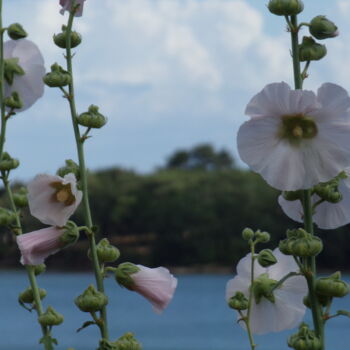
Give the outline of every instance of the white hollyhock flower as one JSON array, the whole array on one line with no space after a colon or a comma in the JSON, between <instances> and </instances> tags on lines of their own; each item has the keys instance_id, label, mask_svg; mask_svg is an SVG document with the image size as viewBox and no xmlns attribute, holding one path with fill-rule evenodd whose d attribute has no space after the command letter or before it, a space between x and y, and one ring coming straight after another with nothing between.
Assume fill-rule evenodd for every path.
<instances>
[{"instance_id":1,"label":"white hollyhock flower","mask_svg":"<svg viewBox=\"0 0 350 350\"><path fill-rule=\"evenodd\" d=\"M239 153L242 160L248 164L252 170L258 172L271 186L281 190L291 190L308 189L321 182L326 182L333 178L350 165L350 99L346 91L340 86L329 83L324 84L318 89L317 96L311 91L301 90L291 90L287 84L285 82L269 84L248 103L245 113L252 118L240 127L237 140Z\"/></svg>"},{"instance_id":2,"label":"white hollyhock flower","mask_svg":"<svg viewBox=\"0 0 350 350\"><path fill-rule=\"evenodd\" d=\"M318 204L313 215L313 221L320 229L335 229L341 226L347 225L350 221L350 168L348 168L344 171L346 178L340 178L338 189L342 196L342 200L337 203L331 203L326 201ZM301 223L303 222L303 208L300 200L290 201L286 200L283 195L279 195L278 201L284 212L291 219ZM317 194L313 194L311 198L313 203L317 203L321 199Z\"/></svg>"},{"instance_id":3,"label":"white hollyhock flower","mask_svg":"<svg viewBox=\"0 0 350 350\"><path fill-rule=\"evenodd\" d=\"M82 198L82 192L77 189L76 179L74 174L70 173L62 177L55 175L54 176L45 174L37 175L32 182L29 183L28 188L28 199L31 215L35 217L45 224L62 227L66 224L69 218L74 212L80 203Z\"/></svg>"},{"instance_id":4,"label":"white hollyhock flower","mask_svg":"<svg viewBox=\"0 0 350 350\"><path fill-rule=\"evenodd\" d=\"M258 303L254 295L252 303L250 323L251 329L254 334L262 334L270 332L277 332L295 327L302 319L305 313L306 308L303 303L303 299L308 290L305 278L301 276L294 276L284 281L282 285L273 291L274 303L263 296ZM254 280L257 281L259 277L264 276L277 282L290 272L296 272L300 270L292 257L284 255L276 248L273 252L277 259L277 263L267 268L263 268L256 259L254 266ZM251 280L251 254L240 260L237 266L237 276L228 281L226 288L226 299L227 301L238 292L242 292L248 299ZM243 322L239 323L244 327ZM242 312L246 315L246 310Z\"/></svg>"},{"instance_id":5,"label":"white hollyhock flower","mask_svg":"<svg viewBox=\"0 0 350 350\"><path fill-rule=\"evenodd\" d=\"M19 248L21 252L21 263L24 265L38 265L43 263L48 256L53 254L59 251L63 246L62 241L61 243L60 238L63 234L65 230L55 227L50 227L24 234L17 236L17 243Z\"/></svg>"},{"instance_id":6,"label":"white hollyhock flower","mask_svg":"<svg viewBox=\"0 0 350 350\"><path fill-rule=\"evenodd\" d=\"M5 81L5 97L9 97L14 91L18 92L23 104L23 108L15 110L16 112L25 110L32 106L44 93L44 84L42 79L45 74L44 60L42 55L37 46L32 42L26 39L22 39L18 40L10 40L5 42L4 47L4 59L18 59L18 64L26 74L22 75L14 74L12 85Z\"/></svg>"},{"instance_id":7,"label":"white hollyhock flower","mask_svg":"<svg viewBox=\"0 0 350 350\"><path fill-rule=\"evenodd\" d=\"M62 7L61 11L59 12L63 15L65 11L69 11L69 13L72 9L73 1L75 5L79 5L79 6L76 13L75 14L76 17L82 16L84 1L86 0L60 0L60 4Z\"/></svg>"}]
</instances>

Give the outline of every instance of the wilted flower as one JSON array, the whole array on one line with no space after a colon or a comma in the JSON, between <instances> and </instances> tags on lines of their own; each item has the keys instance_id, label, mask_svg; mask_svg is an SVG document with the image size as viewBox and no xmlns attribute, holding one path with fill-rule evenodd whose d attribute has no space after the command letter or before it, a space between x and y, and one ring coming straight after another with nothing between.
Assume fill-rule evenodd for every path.
<instances>
[{"instance_id":1,"label":"wilted flower","mask_svg":"<svg viewBox=\"0 0 350 350\"><path fill-rule=\"evenodd\" d=\"M19 248L21 252L21 263L25 265L38 265L43 263L46 258L50 255L54 254L60 250L63 245L59 238L64 234L64 230L56 227L49 227L36 231L35 231L17 236L17 243Z\"/></svg>"},{"instance_id":2,"label":"wilted flower","mask_svg":"<svg viewBox=\"0 0 350 350\"><path fill-rule=\"evenodd\" d=\"M169 271L169 270L163 267L149 268L142 265L135 265L131 263L124 263L119 265L116 271L117 282L130 290L137 292L149 300L152 305L155 312L160 313L164 310L171 301L177 285L177 280Z\"/></svg>"},{"instance_id":3,"label":"wilted flower","mask_svg":"<svg viewBox=\"0 0 350 350\"><path fill-rule=\"evenodd\" d=\"M26 39L21 39L19 40L10 40L5 42L4 47L4 56L5 60L11 59L17 61L18 66L23 70L24 74L13 74L10 80L6 79L5 82L5 97L10 97L13 92L17 92L23 104L22 108L16 110L16 112L25 110L32 106L44 93L44 84L42 80L45 73L44 60L37 46L32 42Z\"/></svg>"},{"instance_id":4,"label":"wilted flower","mask_svg":"<svg viewBox=\"0 0 350 350\"><path fill-rule=\"evenodd\" d=\"M348 168L343 172L344 176L339 179L338 191L341 195L341 200L335 203L324 201L317 205L313 214L313 221L320 229L334 229L347 224L350 222L350 168ZM289 201L284 198L283 195L279 195L278 201L284 212L291 219L298 222L303 222L303 208L300 200ZM313 205L322 199L317 194L313 194L311 198Z\"/></svg>"},{"instance_id":5,"label":"wilted flower","mask_svg":"<svg viewBox=\"0 0 350 350\"><path fill-rule=\"evenodd\" d=\"M76 179L74 174L70 173L62 177L55 175L49 175L45 174L37 175L32 182L29 183L28 188L28 198L31 215L40 220L43 224L58 226L64 226L67 222L69 218L74 212L80 203L82 198L82 192L77 189Z\"/></svg>"},{"instance_id":6,"label":"wilted flower","mask_svg":"<svg viewBox=\"0 0 350 350\"><path fill-rule=\"evenodd\" d=\"M267 85L262 91L252 98L245 111L252 118L240 127L238 134L238 148L241 158L255 171L261 174L264 179L272 186L278 189L291 191L302 189L308 189L319 183L328 181L336 176L350 164L350 117L349 113L350 99L346 91L340 86L329 83L324 84L318 89L317 96L311 91L301 90L291 90L287 84L282 82Z\"/></svg>"},{"instance_id":7,"label":"wilted flower","mask_svg":"<svg viewBox=\"0 0 350 350\"><path fill-rule=\"evenodd\" d=\"M303 298L307 293L307 285L303 276L294 276L288 279L271 293L270 290L277 282L290 272L298 271L298 267L292 257L284 255L277 249L272 252L277 259L277 263L265 269L255 260L254 270L253 301L251 307L251 311L250 324L252 332L256 334L262 334L270 332L277 332L295 327L302 319L306 309L303 303ZM251 280L251 254L240 260L237 266L237 276L228 281L226 288L226 298L227 302L238 292L243 293L248 299ZM242 311L244 315L248 311ZM239 322L243 326L244 322ZM270 289L266 289L267 285Z\"/></svg>"},{"instance_id":8,"label":"wilted flower","mask_svg":"<svg viewBox=\"0 0 350 350\"><path fill-rule=\"evenodd\" d=\"M65 11L69 11L69 13L72 9L72 6L75 5L79 5L79 6L75 14L76 17L82 16L84 1L86 0L60 0L60 4L62 7L61 11L59 12L63 15Z\"/></svg>"}]
</instances>

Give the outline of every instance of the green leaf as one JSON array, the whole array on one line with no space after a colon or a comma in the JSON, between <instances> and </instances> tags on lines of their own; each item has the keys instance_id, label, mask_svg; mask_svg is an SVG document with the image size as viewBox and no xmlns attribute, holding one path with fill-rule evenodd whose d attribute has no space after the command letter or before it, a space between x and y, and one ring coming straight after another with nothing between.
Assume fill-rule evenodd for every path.
<instances>
[{"instance_id":1,"label":"green leaf","mask_svg":"<svg viewBox=\"0 0 350 350\"><path fill-rule=\"evenodd\" d=\"M344 310L338 310L337 313L337 315L345 316L350 318L350 311Z\"/></svg>"},{"instance_id":2,"label":"green leaf","mask_svg":"<svg viewBox=\"0 0 350 350\"><path fill-rule=\"evenodd\" d=\"M96 322L92 321L88 321L84 322L82 326L79 328L78 328L76 332L79 332L85 328L91 325L95 325L94 324L96 325Z\"/></svg>"}]
</instances>

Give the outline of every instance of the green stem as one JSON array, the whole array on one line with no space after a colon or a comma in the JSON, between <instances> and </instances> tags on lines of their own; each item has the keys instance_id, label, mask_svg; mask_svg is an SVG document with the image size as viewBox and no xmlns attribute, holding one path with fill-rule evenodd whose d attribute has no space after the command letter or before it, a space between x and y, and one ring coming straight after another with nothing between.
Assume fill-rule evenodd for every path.
<instances>
[{"instance_id":1,"label":"green stem","mask_svg":"<svg viewBox=\"0 0 350 350\"><path fill-rule=\"evenodd\" d=\"M0 159L2 159L3 150L5 141L6 127L6 111L4 101L4 31L2 27L2 0L0 0L0 83L1 81L0 88L0 97L1 119L0 142Z\"/></svg>"},{"instance_id":2,"label":"green stem","mask_svg":"<svg viewBox=\"0 0 350 350\"><path fill-rule=\"evenodd\" d=\"M322 344L321 350L324 350L324 331L321 306L320 305L315 291L316 277L316 265L315 256L310 258L307 258L305 262L307 267L304 275L307 281L309 292L312 314L313 321L316 334L320 339ZM299 29L296 15L290 16L290 22L287 18L287 22L290 28L292 52L293 66L295 89L302 89L303 79L300 69L299 48L299 40L298 35ZM312 207L311 194L311 190L304 190L303 193L304 224L305 230L313 235Z\"/></svg>"},{"instance_id":3,"label":"green stem","mask_svg":"<svg viewBox=\"0 0 350 350\"><path fill-rule=\"evenodd\" d=\"M74 16L74 10L70 14L66 31L67 35L66 44L66 52L67 70L71 76L71 82L69 85L68 96L67 96L69 103L73 127L76 143L79 162L80 178L83 194L83 203L85 222L90 231L87 235L89 242L95 277L98 291L104 293L104 286L103 277L97 254L95 235L92 229L93 225L89 201L88 191L87 172L85 164L84 149L83 150L84 141L81 137L79 127L77 121L77 114L75 102L72 62L71 43L71 35ZM109 338L108 331L106 306L101 311L102 324L100 328L102 338L107 339Z\"/></svg>"},{"instance_id":4,"label":"green stem","mask_svg":"<svg viewBox=\"0 0 350 350\"><path fill-rule=\"evenodd\" d=\"M271 293L276 289L280 287L285 281L291 277L295 276L299 276L302 274L298 272L290 272L286 275L276 283L272 289L271 288Z\"/></svg>"},{"instance_id":5,"label":"green stem","mask_svg":"<svg viewBox=\"0 0 350 350\"><path fill-rule=\"evenodd\" d=\"M248 304L247 315L244 319L246 326L248 334L251 350L253 350L257 347L254 341L250 325L251 308L253 300L253 290L254 278L255 278L254 274L255 254L255 243L251 241L251 282L250 286Z\"/></svg>"}]
</instances>

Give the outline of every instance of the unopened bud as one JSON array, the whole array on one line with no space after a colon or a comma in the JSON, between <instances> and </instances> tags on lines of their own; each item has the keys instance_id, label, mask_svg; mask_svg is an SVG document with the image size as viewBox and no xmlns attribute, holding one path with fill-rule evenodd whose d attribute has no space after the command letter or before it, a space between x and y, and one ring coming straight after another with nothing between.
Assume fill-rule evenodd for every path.
<instances>
[{"instance_id":1,"label":"unopened bud","mask_svg":"<svg viewBox=\"0 0 350 350\"><path fill-rule=\"evenodd\" d=\"M321 16L319 16L314 17L310 23L309 30L311 35L318 39L322 40L323 39L332 38L338 35L339 34L337 26L331 21L329 20L324 16L319 15Z\"/></svg>"},{"instance_id":2,"label":"unopened bud","mask_svg":"<svg viewBox=\"0 0 350 350\"><path fill-rule=\"evenodd\" d=\"M322 344L321 340L317 337L314 331L310 330L307 324L303 323L299 326L299 331L295 334L289 337L288 342L288 346L296 350L319 350L322 348Z\"/></svg>"},{"instance_id":3,"label":"unopened bud","mask_svg":"<svg viewBox=\"0 0 350 350\"><path fill-rule=\"evenodd\" d=\"M22 208L28 206L28 196L27 198L28 191L26 187L21 187L17 192L13 194L13 198L15 203L17 207Z\"/></svg>"},{"instance_id":4,"label":"unopened bud","mask_svg":"<svg viewBox=\"0 0 350 350\"><path fill-rule=\"evenodd\" d=\"M75 303L76 305L81 311L86 312L95 312L100 310L108 303L108 299L107 296L100 292L95 289L93 285L90 285L84 292L75 299Z\"/></svg>"},{"instance_id":5,"label":"unopened bud","mask_svg":"<svg viewBox=\"0 0 350 350\"><path fill-rule=\"evenodd\" d=\"M7 28L7 32L10 38L14 40L22 39L23 38L27 37L28 34L27 33L23 28L21 24L17 23L13 23Z\"/></svg>"},{"instance_id":6,"label":"unopened bud","mask_svg":"<svg viewBox=\"0 0 350 350\"><path fill-rule=\"evenodd\" d=\"M41 274L45 272L46 270L46 265L44 263L34 266L34 273L36 276Z\"/></svg>"},{"instance_id":7,"label":"unopened bud","mask_svg":"<svg viewBox=\"0 0 350 350\"><path fill-rule=\"evenodd\" d=\"M62 48L66 48L67 46L67 27L63 25L62 28L62 32L54 35L53 38L54 43L59 47ZM78 32L74 31L72 31L71 34L71 43L70 47L73 48L77 46L81 43L82 39L81 36Z\"/></svg>"},{"instance_id":8,"label":"unopened bud","mask_svg":"<svg viewBox=\"0 0 350 350\"><path fill-rule=\"evenodd\" d=\"M73 172L78 182L80 178L80 172L79 165L72 160L70 159L69 159L65 161L66 165L58 169L57 173L60 177L64 177L66 175Z\"/></svg>"},{"instance_id":9,"label":"unopened bud","mask_svg":"<svg viewBox=\"0 0 350 350\"><path fill-rule=\"evenodd\" d=\"M48 306L46 312L39 316L38 319L39 323L43 326L55 326L59 325L63 322L64 318L63 315L54 310L51 306Z\"/></svg>"},{"instance_id":10,"label":"unopened bud","mask_svg":"<svg viewBox=\"0 0 350 350\"><path fill-rule=\"evenodd\" d=\"M0 226L8 226L12 224L15 220L16 219L16 215L14 212L7 209L3 208L0 207Z\"/></svg>"},{"instance_id":11,"label":"unopened bud","mask_svg":"<svg viewBox=\"0 0 350 350\"><path fill-rule=\"evenodd\" d=\"M12 170L18 167L19 165L20 164L18 159L13 158L6 152L4 152L0 161L0 170L3 171L7 171Z\"/></svg>"},{"instance_id":12,"label":"unopened bud","mask_svg":"<svg viewBox=\"0 0 350 350\"><path fill-rule=\"evenodd\" d=\"M318 300L320 305L324 307L325 307L330 304L331 299L330 297L318 294L316 294ZM305 306L311 309L312 307L311 300L309 294L303 298L303 302Z\"/></svg>"},{"instance_id":13,"label":"unopened bud","mask_svg":"<svg viewBox=\"0 0 350 350\"><path fill-rule=\"evenodd\" d=\"M139 343L131 332L127 332L129 333L126 333L115 341L114 343L113 341L113 350L141 350L142 348L140 343Z\"/></svg>"},{"instance_id":14,"label":"unopened bud","mask_svg":"<svg viewBox=\"0 0 350 350\"><path fill-rule=\"evenodd\" d=\"M100 263L113 262L115 261L119 258L120 254L119 250L116 246L111 245L107 238L104 238L98 243L96 247L97 251L97 255ZM89 258L91 258L91 252L89 249L88 254Z\"/></svg>"},{"instance_id":15,"label":"unopened bud","mask_svg":"<svg viewBox=\"0 0 350 350\"><path fill-rule=\"evenodd\" d=\"M234 293L236 294L230 298L228 302L228 306L233 309L238 310L246 310L248 307L248 300L243 293L238 291L238 292Z\"/></svg>"},{"instance_id":16,"label":"unopened bud","mask_svg":"<svg viewBox=\"0 0 350 350\"><path fill-rule=\"evenodd\" d=\"M257 258L259 263L262 267L268 267L273 265L277 263L277 260L273 253L270 249L265 249L261 251L260 251Z\"/></svg>"},{"instance_id":17,"label":"unopened bud","mask_svg":"<svg viewBox=\"0 0 350 350\"><path fill-rule=\"evenodd\" d=\"M81 125L90 128L100 128L106 124L107 120L107 118L100 113L99 114L98 107L94 105L90 105L88 111L81 114L77 117L77 123Z\"/></svg>"},{"instance_id":18,"label":"unopened bud","mask_svg":"<svg viewBox=\"0 0 350 350\"><path fill-rule=\"evenodd\" d=\"M265 243L269 242L270 240L270 235L269 233L264 231L262 233L259 229L255 234L255 236L258 242Z\"/></svg>"},{"instance_id":19,"label":"unopened bud","mask_svg":"<svg viewBox=\"0 0 350 350\"><path fill-rule=\"evenodd\" d=\"M71 77L70 73L66 71L60 66L56 63L51 66L51 72L47 73L43 78L44 83L50 87L62 87L67 85L72 82L71 81Z\"/></svg>"},{"instance_id":20,"label":"unopened bud","mask_svg":"<svg viewBox=\"0 0 350 350\"><path fill-rule=\"evenodd\" d=\"M327 51L326 46L318 43L311 37L308 37L304 36L302 42L299 46L299 57L300 61L308 61L319 60L323 58L327 53Z\"/></svg>"},{"instance_id":21,"label":"unopened bud","mask_svg":"<svg viewBox=\"0 0 350 350\"><path fill-rule=\"evenodd\" d=\"M31 287L29 287L23 291L19 294L19 299L18 297L19 302L24 303L30 304L34 302L34 295ZM47 294L46 290L40 288L39 291L40 298L41 300L44 299Z\"/></svg>"},{"instance_id":22,"label":"unopened bud","mask_svg":"<svg viewBox=\"0 0 350 350\"><path fill-rule=\"evenodd\" d=\"M254 236L254 232L253 230L249 228L245 228L242 232L242 235L243 239L249 241L251 238L252 240Z\"/></svg>"},{"instance_id":23,"label":"unopened bud","mask_svg":"<svg viewBox=\"0 0 350 350\"><path fill-rule=\"evenodd\" d=\"M10 96L5 98L4 101L6 107L13 109L20 109L23 107L23 103L19 95L15 90Z\"/></svg>"},{"instance_id":24,"label":"unopened bud","mask_svg":"<svg viewBox=\"0 0 350 350\"><path fill-rule=\"evenodd\" d=\"M270 12L276 15L283 16L297 15L299 13L303 11L304 7L303 2L299 0L270 0L268 4L268 8Z\"/></svg>"},{"instance_id":25,"label":"unopened bud","mask_svg":"<svg viewBox=\"0 0 350 350\"><path fill-rule=\"evenodd\" d=\"M349 284L342 280L341 279L341 272L337 272L328 277L322 278L321 278L316 281L316 292L321 295L332 297L343 297L350 293L350 288Z\"/></svg>"}]
</instances>

